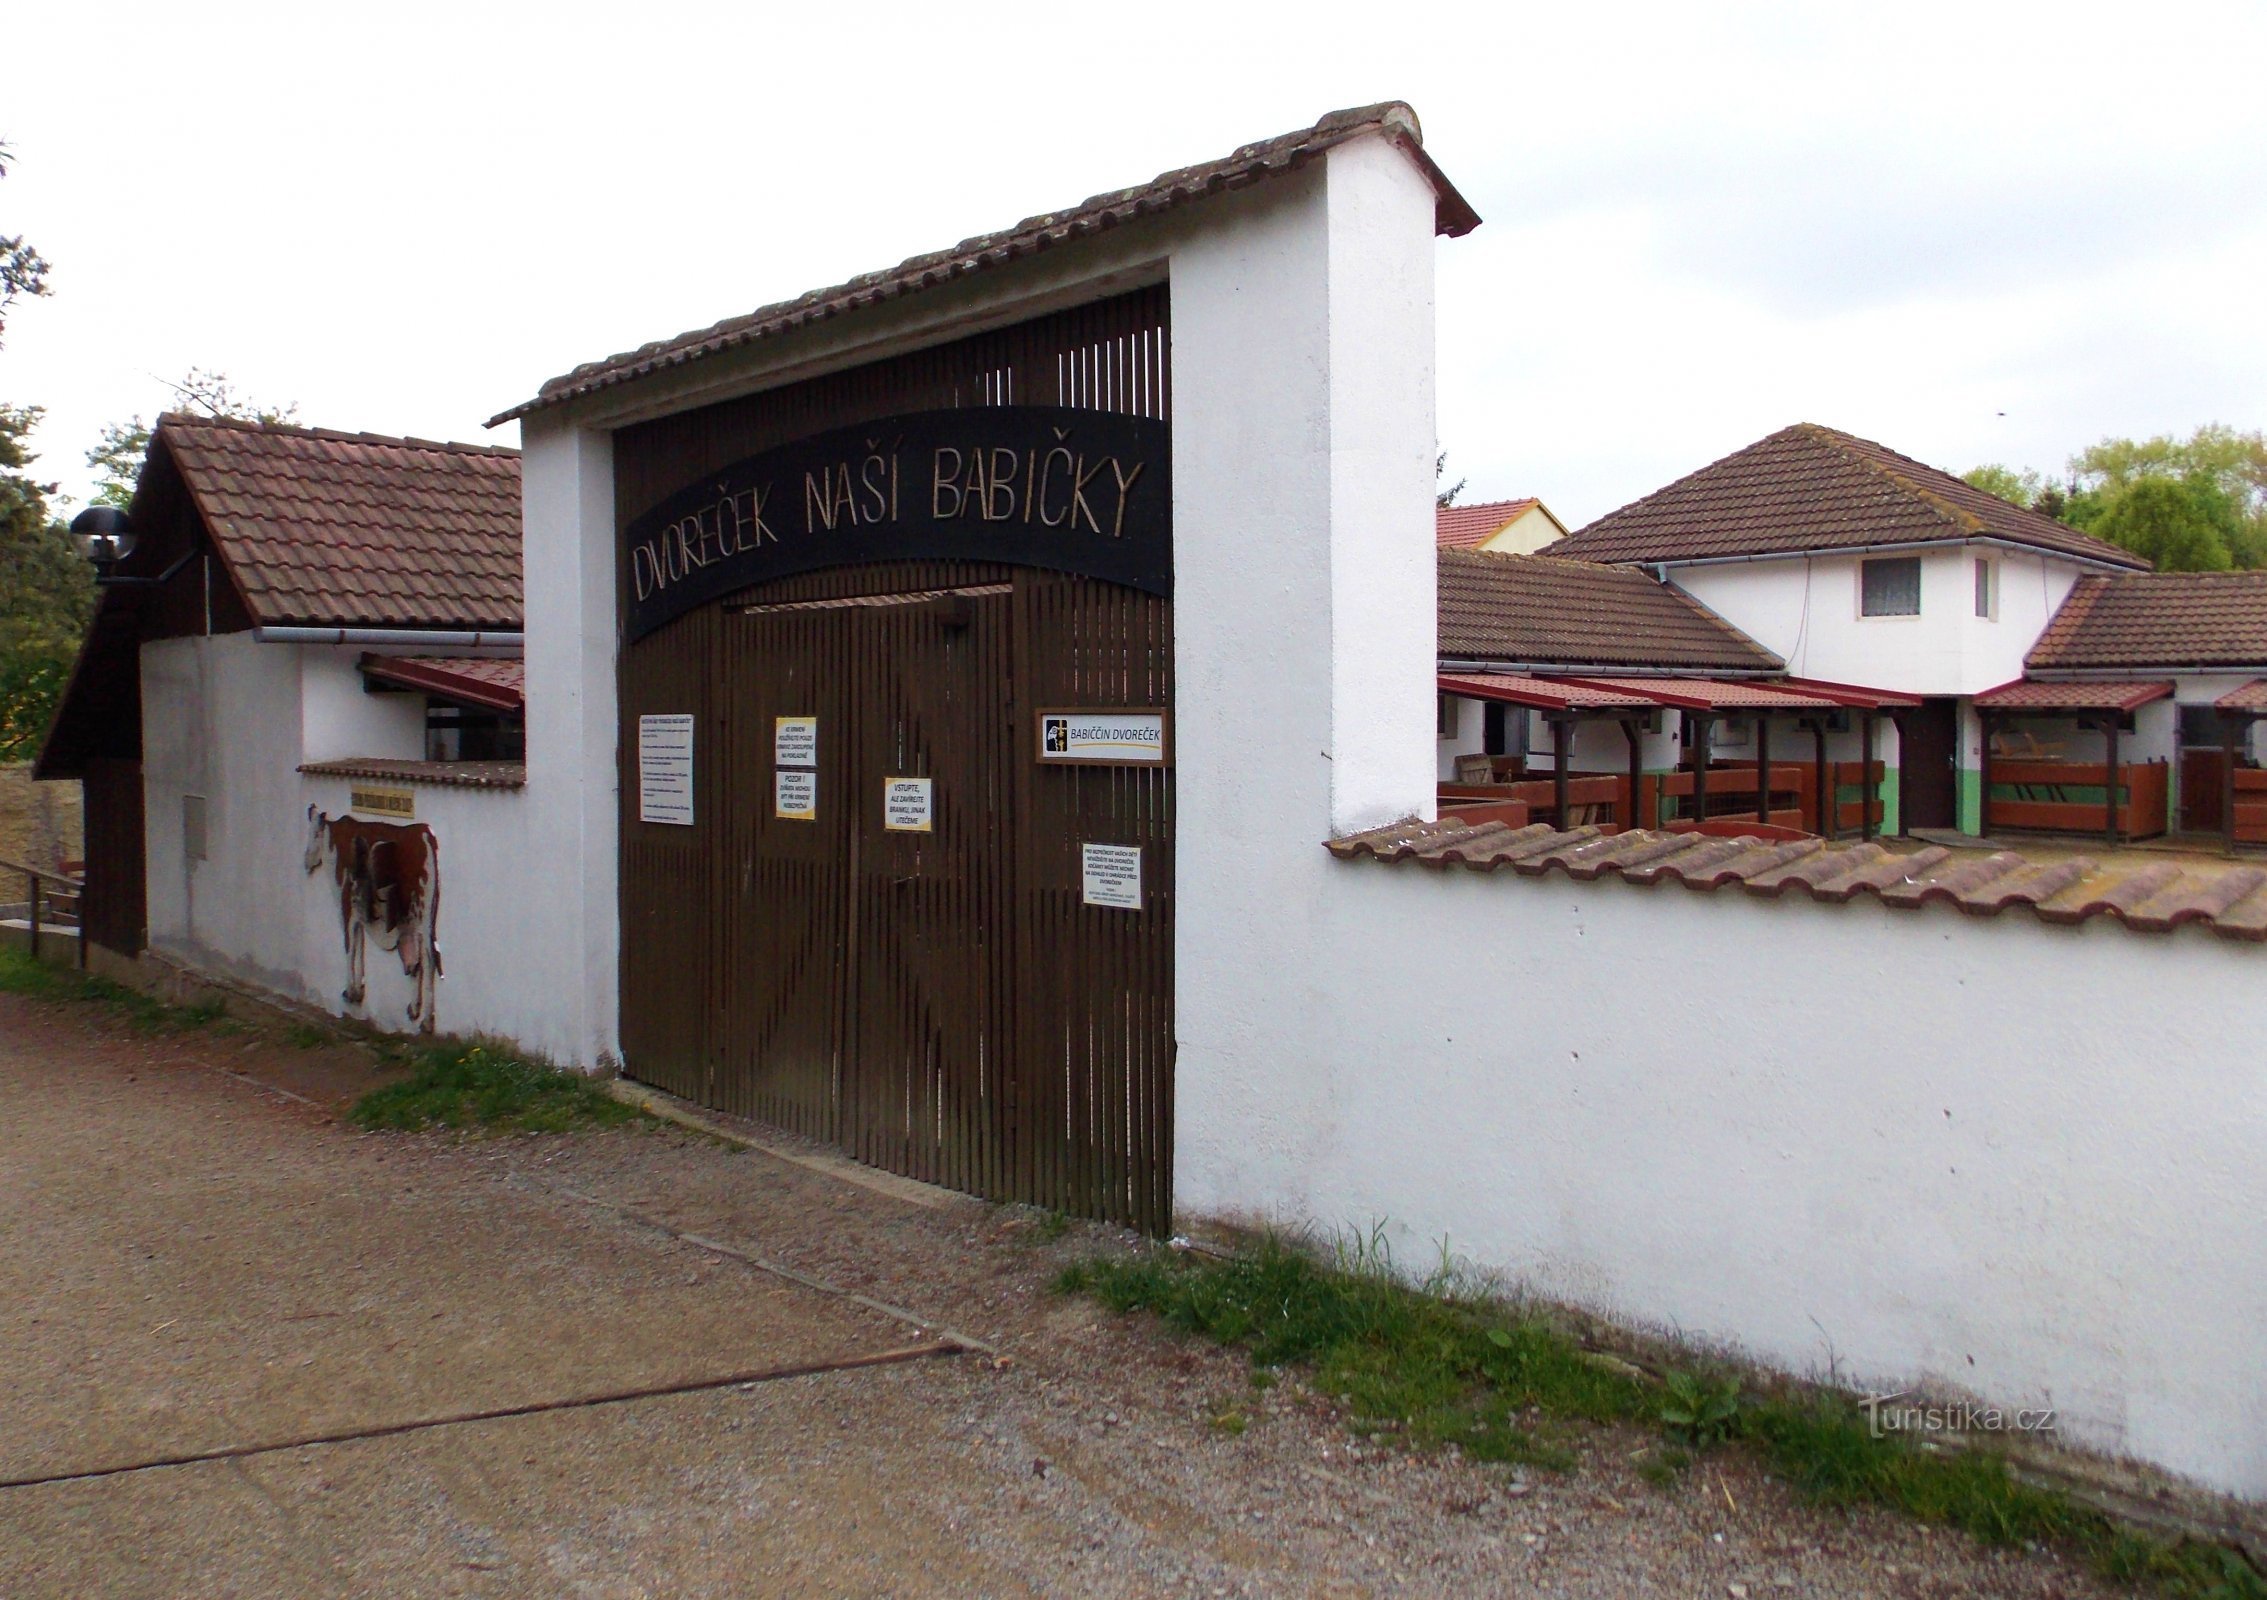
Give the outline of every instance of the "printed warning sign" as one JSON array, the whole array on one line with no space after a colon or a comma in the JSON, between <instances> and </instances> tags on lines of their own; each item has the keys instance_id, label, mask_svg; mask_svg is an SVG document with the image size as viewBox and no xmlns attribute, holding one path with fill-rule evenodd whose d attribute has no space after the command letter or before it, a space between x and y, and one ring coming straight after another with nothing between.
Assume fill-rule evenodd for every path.
<instances>
[{"instance_id":1,"label":"printed warning sign","mask_svg":"<svg viewBox=\"0 0 2267 1600\"><path fill-rule=\"evenodd\" d=\"M638 746L641 822L691 826L694 822L692 772L695 717L690 714L648 714L639 717Z\"/></svg>"},{"instance_id":2,"label":"printed warning sign","mask_svg":"<svg viewBox=\"0 0 2267 1600\"><path fill-rule=\"evenodd\" d=\"M775 765L784 768L815 768L817 764L818 719L814 717L776 717L775 722Z\"/></svg>"},{"instance_id":3,"label":"printed warning sign","mask_svg":"<svg viewBox=\"0 0 2267 1600\"><path fill-rule=\"evenodd\" d=\"M1087 843L1082 845L1082 896L1084 904L1099 907L1140 910L1142 906L1141 877L1141 851L1139 847Z\"/></svg>"},{"instance_id":4,"label":"printed warning sign","mask_svg":"<svg viewBox=\"0 0 2267 1600\"><path fill-rule=\"evenodd\" d=\"M791 770L782 768L775 772L775 817L792 820L817 820L817 772L808 770Z\"/></svg>"},{"instance_id":5,"label":"printed warning sign","mask_svg":"<svg viewBox=\"0 0 2267 1600\"><path fill-rule=\"evenodd\" d=\"M887 831L927 833L933 831L933 780L927 777L891 776L884 779L884 826Z\"/></svg>"}]
</instances>

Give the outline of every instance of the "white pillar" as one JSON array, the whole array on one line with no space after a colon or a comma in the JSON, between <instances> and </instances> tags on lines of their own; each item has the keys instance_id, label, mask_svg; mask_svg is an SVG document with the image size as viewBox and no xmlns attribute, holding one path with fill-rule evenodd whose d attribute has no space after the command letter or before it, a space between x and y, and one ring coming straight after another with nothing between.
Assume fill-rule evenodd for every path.
<instances>
[{"instance_id":1,"label":"white pillar","mask_svg":"<svg viewBox=\"0 0 2267 1600\"><path fill-rule=\"evenodd\" d=\"M522 423L529 834L515 846L526 851L525 991L539 998L541 1010L520 1037L564 1065L589 1068L618 1057L617 738L613 453L611 436L539 414Z\"/></svg>"}]
</instances>

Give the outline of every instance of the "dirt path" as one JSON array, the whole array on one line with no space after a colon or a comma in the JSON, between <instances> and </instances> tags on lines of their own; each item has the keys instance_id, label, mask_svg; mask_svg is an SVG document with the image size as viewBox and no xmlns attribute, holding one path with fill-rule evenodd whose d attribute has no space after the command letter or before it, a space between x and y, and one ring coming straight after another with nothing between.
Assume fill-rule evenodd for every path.
<instances>
[{"instance_id":1,"label":"dirt path","mask_svg":"<svg viewBox=\"0 0 2267 1600\"><path fill-rule=\"evenodd\" d=\"M1239 1358L1044 1292L1062 1260L1123 1241L958 1199L917 1205L789 1163L669 1132L477 1141L354 1134L322 1108L358 1084L353 1056L203 1034L138 1039L93 1017L0 999L0 1479L16 1479L777 1368L823 1368L801 1376L0 1490L0 1600L45 1596L1516 1594L1588 1596L2090 1596L2110 1592L2047 1557L1993 1554L1890 1518L1818 1515L1744 1468L1706 1466L1664 1493L1630 1471L1639 1435L1588 1434L1578 1471L1517 1482L1501 1471L1355 1448L1326 1406L1292 1383L1258 1393ZM949 1327L999 1349L864 1366L847 1363L936 1347ZM913 1307L911 1323L864 1302Z\"/></svg>"}]
</instances>

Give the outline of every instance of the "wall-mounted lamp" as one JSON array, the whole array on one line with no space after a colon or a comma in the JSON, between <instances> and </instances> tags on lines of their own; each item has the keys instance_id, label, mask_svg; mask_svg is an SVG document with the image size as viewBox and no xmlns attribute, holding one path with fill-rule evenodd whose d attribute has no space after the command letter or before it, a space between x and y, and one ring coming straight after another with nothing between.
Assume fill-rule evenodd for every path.
<instances>
[{"instance_id":1,"label":"wall-mounted lamp","mask_svg":"<svg viewBox=\"0 0 2267 1600\"><path fill-rule=\"evenodd\" d=\"M96 567L98 576L107 577L116 563L130 554L136 544L136 537L125 510L111 505L95 505L79 513L70 524L70 532L80 540L83 554Z\"/></svg>"}]
</instances>

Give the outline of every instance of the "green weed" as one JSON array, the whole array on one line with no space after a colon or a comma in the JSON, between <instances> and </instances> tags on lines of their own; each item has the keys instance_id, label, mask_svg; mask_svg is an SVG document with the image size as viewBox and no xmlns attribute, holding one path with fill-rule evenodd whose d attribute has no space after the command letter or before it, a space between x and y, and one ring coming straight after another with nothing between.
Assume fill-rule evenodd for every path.
<instances>
[{"instance_id":1,"label":"green weed","mask_svg":"<svg viewBox=\"0 0 2267 1600\"><path fill-rule=\"evenodd\" d=\"M367 1129L413 1130L434 1126L495 1132L562 1132L651 1121L647 1113L610 1097L595 1081L485 1046L429 1045L411 1053L412 1075L406 1080L371 1091L356 1102L349 1115Z\"/></svg>"},{"instance_id":2,"label":"green weed","mask_svg":"<svg viewBox=\"0 0 2267 1600\"><path fill-rule=\"evenodd\" d=\"M180 1033L207 1027L224 1016L225 1006L218 998L189 1005L174 1005L103 978L34 961L26 950L0 948L0 990L44 1001L92 1004L139 1032L154 1034Z\"/></svg>"},{"instance_id":3,"label":"green weed","mask_svg":"<svg viewBox=\"0 0 2267 1600\"><path fill-rule=\"evenodd\" d=\"M285 1033L286 1042L294 1048L305 1050L321 1048L335 1042L334 1036L325 1030L309 1023L292 1023Z\"/></svg>"},{"instance_id":4,"label":"green weed","mask_svg":"<svg viewBox=\"0 0 2267 1600\"><path fill-rule=\"evenodd\" d=\"M1234 1258L1158 1251L1080 1261L1057 1275L1056 1291L1088 1295L1117 1312L1150 1311L1174 1327L1250 1353L1255 1374L1293 1363L1308 1370L1316 1388L1342 1402L1350 1430L1424 1450L1453 1444L1477 1459L1568 1465L1573 1458L1544 1431L1554 1423L1660 1420L1672 1436L1637 1468L1643 1478L1666 1489L1691 1465L1692 1449L1743 1441L1804 1497L1823 1506L1886 1505L1995 1545L2058 1543L2086 1557L2102 1573L2178 1600L2267 1600L2267 1581L2239 1554L2214 1545L2159 1540L2119 1525L2061 1494L2021 1483L2000 1456L1978 1450L1928 1450L1900 1437L1875 1437L1855 1401L1830 1391L1801 1391L1749 1401L1736 1381L1677 1372L1656 1390L1625 1366L1594 1357L1552 1324L1464 1291L1446 1265L1418 1288L1393 1277L1381 1229L1340 1242L1330 1266L1274 1238Z\"/></svg>"}]
</instances>

